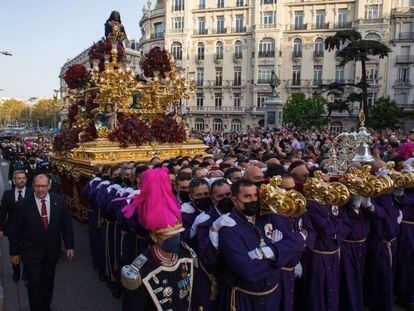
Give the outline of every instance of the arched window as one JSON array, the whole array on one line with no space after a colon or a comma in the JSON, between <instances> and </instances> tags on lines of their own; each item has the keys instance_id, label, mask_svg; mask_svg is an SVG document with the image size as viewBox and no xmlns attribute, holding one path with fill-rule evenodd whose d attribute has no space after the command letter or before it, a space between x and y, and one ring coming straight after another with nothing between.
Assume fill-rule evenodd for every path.
<instances>
[{"instance_id":1,"label":"arched window","mask_svg":"<svg viewBox=\"0 0 414 311\"><path fill-rule=\"evenodd\" d=\"M205 127L205 124L203 119L201 118L197 118L196 120L195 118L194 129L197 131L204 131Z\"/></svg>"},{"instance_id":2,"label":"arched window","mask_svg":"<svg viewBox=\"0 0 414 311\"><path fill-rule=\"evenodd\" d=\"M182 44L179 42L174 42L171 46L171 53L173 56L175 60L181 60L182 58Z\"/></svg>"},{"instance_id":3,"label":"arched window","mask_svg":"<svg viewBox=\"0 0 414 311\"><path fill-rule=\"evenodd\" d=\"M215 58L218 59L223 59L224 49L224 47L223 42L219 41L216 43L215 52Z\"/></svg>"},{"instance_id":4,"label":"arched window","mask_svg":"<svg viewBox=\"0 0 414 311\"><path fill-rule=\"evenodd\" d=\"M323 56L324 52L324 42L322 38L318 38L315 40L314 47L314 52L315 56Z\"/></svg>"},{"instance_id":5,"label":"arched window","mask_svg":"<svg viewBox=\"0 0 414 311\"><path fill-rule=\"evenodd\" d=\"M296 38L294 41L293 48L293 52L295 57L301 57L302 55L302 40L300 38Z\"/></svg>"},{"instance_id":6,"label":"arched window","mask_svg":"<svg viewBox=\"0 0 414 311\"><path fill-rule=\"evenodd\" d=\"M242 59L242 42L238 40L238 41L235 42L235 58L238 59Z\"/></svg>"},{"instance_id":7,"label":"arched window","mask_svg":"<svg viewBox=\"0 0 414 311\"><path fill-rule=\"evenodd\" d=\"M231 121L231 130L232 132L239 131L242 129L242 123L239 119L235 119Z\"/></svg>"},{"instance_id":8,"label":"arched window","mask_svg":"<svg viewBox=\"0 0 414 311\"><path fill-rule=\"evenodd\" d=\"M218 131L223 129L223 121L220 119L218 118L213 120L213 131Z\"/></svg>"},{"instance_id":9,"label":"arched window","mask_svg":"<svg viewBox=\"0 0 414 311\"><path fill-rule=\"evenodd\" d=\"M330 130L331 133L336 133L334 134L341 133L343 131L343 127L342 123L338 121L335 121L331 123Z\"/></svg>"},{"instance_id":10,"label":"arched window","mask_svg":"<svg viewBox=\"0 0 414 311\"><path fill-rule=\"evenodd\" d=\"M259 43L259 57L274 57L275 55L275 43L274 39L270 38L263 38Z\"/></svg>"},{"instance_id":11,"label":"arched window","mask_svg":"<svg viewBox=\"0 0 414 311\"><path fill-rule=\"evenodd\" d=\"M380 41L381 41L381 39L380 35L374 33L370 33L365 36L365 40Z\"/></svg>"},{"instance_id":12,"label":"arched window","mask_svg":"<svg viewBox=\"0 0 414 311\"><path fill-rule=\"evenodd\" d=\"M204 50L205 52L204 44L200 42L199 44L198 42L197 51L197 59L200 60L204 60Z\"/></svg>"}]
</instances>

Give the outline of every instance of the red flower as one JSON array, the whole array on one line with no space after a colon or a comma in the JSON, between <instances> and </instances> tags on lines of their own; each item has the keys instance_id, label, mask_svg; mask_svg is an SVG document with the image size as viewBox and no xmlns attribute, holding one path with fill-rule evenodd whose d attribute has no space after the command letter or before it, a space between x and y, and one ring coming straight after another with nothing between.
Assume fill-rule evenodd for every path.
<instances>
[{"instance_id":1,"label":"red flower","mask_svg":"<svg viewBox=\"0 0 414 311\"><path fill-rule=\"evenodd\" d=\"M67 70L64 75L64 79L67 84L69 88L74 89L86 87L90 79L90 76L87 70L84 66L79 64L75 64L75 65L70 66Z\"/></svg>"}]
</instances>

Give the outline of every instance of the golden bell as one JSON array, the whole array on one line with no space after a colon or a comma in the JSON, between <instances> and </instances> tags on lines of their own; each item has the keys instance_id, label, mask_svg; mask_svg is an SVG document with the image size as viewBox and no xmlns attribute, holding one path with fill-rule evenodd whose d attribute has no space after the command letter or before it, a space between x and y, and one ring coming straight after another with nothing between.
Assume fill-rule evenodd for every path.
<instances>
[{"instance_id":1,"label":"golden bell","mask_svg":"<svg viewBox=\"0 0 414 311\"><path fill-rule=\"evenodd\" d=\"M280 176L275 176L270 180L269 184L262 184L259 190L259 195L261 207L261 215L264 215L272 213L279 215L285 216L290 217L288 216L298 217L306 211L306 200L304 196L299 192L295 190L291 190L287 191L280 187L282 179Z\"/></svg>"},{"instance_id":2,"label":"golden bell","mask_svg":"<svg viewBox=\"0 0 414 311\"><path fill-rule=\"evenodd\" d=\"M309 200L315 201L320 204L340 206L345 204L348 202L350 195L349 191L345 185L340 182L326 182L322 179L324 175L321 171L316 171L314 177L308 179L304 186L305 197Z\"/></svg>"}]
</instances>

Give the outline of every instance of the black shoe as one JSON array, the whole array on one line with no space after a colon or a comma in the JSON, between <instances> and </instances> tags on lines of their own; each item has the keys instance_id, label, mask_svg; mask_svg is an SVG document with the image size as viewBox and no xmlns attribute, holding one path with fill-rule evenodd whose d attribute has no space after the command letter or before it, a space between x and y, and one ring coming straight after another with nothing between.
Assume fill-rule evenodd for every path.
<instances>
[{"instance_id":1,"label":"black shoe","mask_svg":"<svg viewBox=\"0 0 414 311\"><path fill-rule=\"evenodd\" d=\"M100 273L99 275L99 279L104 282L105 282L109 279L108 278L105 274L106 273Z\"/></svg>"},{"instance_id":2,"label":"black shoe","mask_svg":"<svg viewBox=\"0 0 414 311\"><path fill-rule=\"evenodd\" d=\"M12 276L12 277L14 281L14 282L18 282L20 279L20 273L18 272L14 272Z\"/></svg>"}]
</instances>

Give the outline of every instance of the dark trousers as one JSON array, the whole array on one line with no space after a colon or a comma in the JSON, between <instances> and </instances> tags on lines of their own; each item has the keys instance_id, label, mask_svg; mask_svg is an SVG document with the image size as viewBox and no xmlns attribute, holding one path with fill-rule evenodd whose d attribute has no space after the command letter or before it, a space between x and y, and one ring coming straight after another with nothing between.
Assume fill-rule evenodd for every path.
<instances>
[{"instance_id":1,"label":"dark trousers","mask_svg":"<svg viewBox=\"0 0 414 311\"><path fill-rule=\"evenodd\" d=\"M20 264L14 265L13 263L12 265L13 273L16 274L20 275L21 267L20 269Z\"/></svg>"},{"instance_id":2,"label":"dark trousers","mask_svg":"<svg viewBox=\"0 0 414 311\"><path fill-rule=\"evenodd\" d=\"M55 270L57 261L51 261L46 254L42 261L38 264L26 264L25 266L28 276L28 285L27 283L29 301L30 307L30 311L44 311L49 309L52 298L54 284Z\"/></svg>"}]
</instances>

